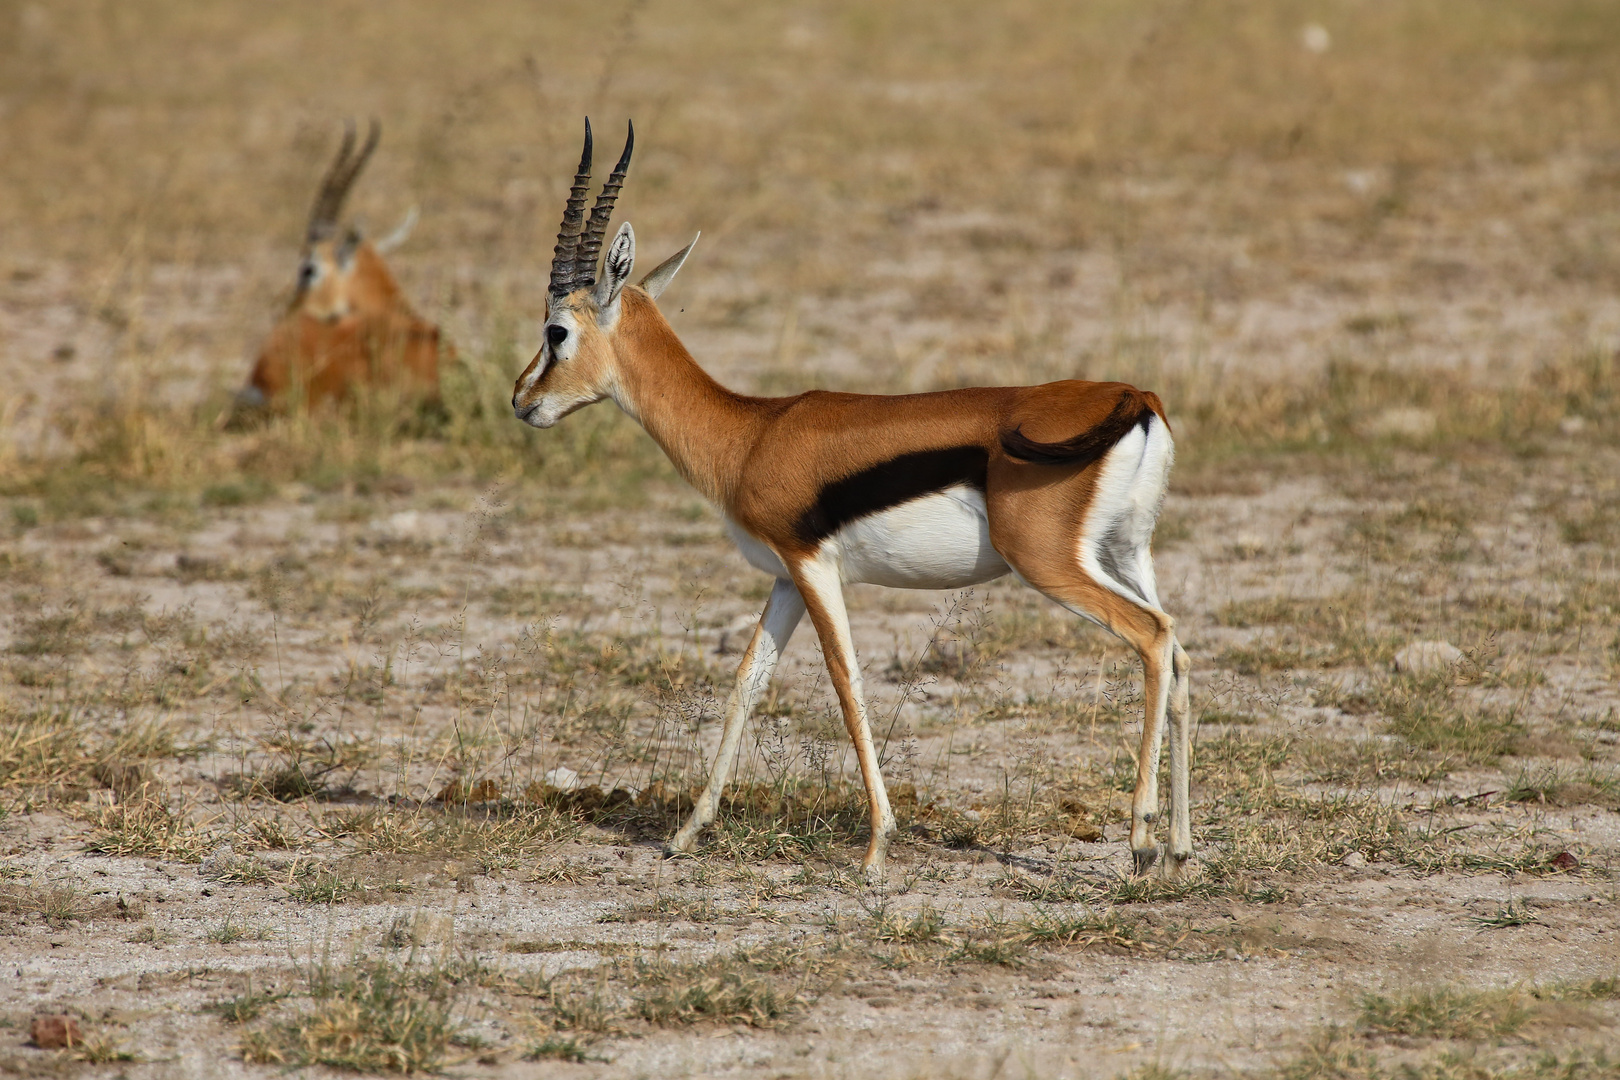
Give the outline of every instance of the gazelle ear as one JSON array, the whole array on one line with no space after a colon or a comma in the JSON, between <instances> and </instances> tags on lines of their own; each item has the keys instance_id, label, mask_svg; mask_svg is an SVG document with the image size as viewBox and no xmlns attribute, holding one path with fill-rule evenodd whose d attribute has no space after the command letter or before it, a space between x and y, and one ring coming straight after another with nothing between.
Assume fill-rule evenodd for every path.
<instances>
[{"instance_id":1,"label":"gazelle ear","mask_svg":"<svg viewBox=\"0 0 1620 1080\"><path fill-rule=\"evenodd\" d=\"M374 244L375 249L381 254L386 254L403 244L410 235L416 224L419 216L418 206L413 204L409 209L399 225L389 234Z\"/></svg>"},{"instance_id":2,"label":"gazelle ear","mask_svg":"<svg viewBox=\"0 0 1620 1080\"><path fill-rule=\"evenodd\" d=\"M648 273L639 284L647 292L650 297L656 300L667 287L675 275L679 271L701 236L700 231L689 244Z\"/></svg>"},{"instance_id":3,"label":"gazelle ear","mask_svg":"<svg viewBox=\"0 0 1620 1080\"><path fill-rule=\"evenodd\" d=\"M593 297L599 311L607 311L617 300L633 269L635 252L635 242L633 230L629 222L625 222L620 227L604 259L600 278L595 287Z\"/></svg>"}]
</instances>

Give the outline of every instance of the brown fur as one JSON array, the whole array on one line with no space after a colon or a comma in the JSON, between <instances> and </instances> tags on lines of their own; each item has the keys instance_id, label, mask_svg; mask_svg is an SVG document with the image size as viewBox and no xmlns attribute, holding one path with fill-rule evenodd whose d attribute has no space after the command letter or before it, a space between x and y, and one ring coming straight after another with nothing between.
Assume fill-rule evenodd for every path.
<instances>
[{"instance_id":1,"label":"brown fur","mask_svg":"<svg viewBox=\"0 0 1620 1080\"><path fill-rule=\"evenodd\" d=\"M547 423L610 394L659 443L681 474L740 527L772 550L787 569L815 625L860 763L871 803L873 833L865 865L880 871L892 821L866 718L840 590L817 564L822 543L794 526L829 486L905 454L977 446L985 456L985 496L991 542L1003 559L1031 585L1068 608L1089 614L1133 646L1144 662L1147 704L1130 838L1139 871L1153 862L1152 826L1157 816L1157 767L1167 708L1176 724L1172 747L1178 819L1185 821L1186 657L1175 643L1173 619L1093 580L1079 564L1078 547L1098 475L1096 463L1148 410L1169 428L1158 396L1124 384L1069 380L1037 386L963 389L920 394L881 396L812 391L785 398L748 397L725 389L698 367L648 294L629 286L621 292L615 317L605 330L589 292L552 300L569 308L579 341L566 360L554 360L543 348L518 380L512 404L522 418L548 406ZM709 792L673 845L686 851L714 808L728 763L720 761ZM754 681L751 647L727 716L727 732L744 718L750 703L742 684ZM1006 452L1006 442L1059 456L1071 449L1084 459L1074 464L1037 464ZM1178 839L1173 828L1175 869L1190 852L1190 834ZM1094 453L1086 434L1101 433L1102 451Z\"/></svg>"},{"instance_id":2,"label":"brown fur","mask_svg":"<svg viewBox=\"0 0 1620 1080\"><path fill-rule=\"evenodd\" d=\"M249 380L270 402L301 394L312 405L346 399L355 386L395 386L427 401L438 398L438 367L442 345L438 327L414 316L408 308L369 316L354 313L329 321L298 311L290 312L272 329Z\"/></svg>"},{"instance_id":3,"label":"brown fur","mask_svg":"<svg viewBox=\"0 0 1620 1080\"><path fill-rule=\"evenodd\" d=\"M425 402L438 400L440 356L453 357L453 349L443 341L438 327L415 314L384 261L370 242L354 237L321 240L307 245L303 261L320 269L314 284L300 290L271 332L254 365L248 382L266 404L284 403L300 396L311 406L347 399L357 386L388 387Z\"/></svg>"}]
</instances>

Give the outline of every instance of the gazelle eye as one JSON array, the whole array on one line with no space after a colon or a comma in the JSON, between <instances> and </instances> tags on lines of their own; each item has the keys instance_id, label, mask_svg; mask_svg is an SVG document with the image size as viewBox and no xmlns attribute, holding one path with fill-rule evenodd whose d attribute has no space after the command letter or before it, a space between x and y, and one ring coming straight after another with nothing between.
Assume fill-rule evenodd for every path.
<instances>
[{"instance_id":1,"label":"gazelle eye","mask_svg":"<svg viewBox=\"0 0 1620 1080\"><path fill-rule=\"evenodd\" d=\"M547 336L550 343L554 348L561 345L568 338L568 330L565 326L553 324L547 328Z\"/></svg>"}]
</instances>

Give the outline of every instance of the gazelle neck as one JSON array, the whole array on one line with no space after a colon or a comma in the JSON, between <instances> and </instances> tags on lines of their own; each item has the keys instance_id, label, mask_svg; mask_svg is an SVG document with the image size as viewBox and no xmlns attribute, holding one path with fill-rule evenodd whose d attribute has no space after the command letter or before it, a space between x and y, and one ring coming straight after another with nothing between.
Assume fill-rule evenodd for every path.
<instances>
[{"instance_id":1,"label":"gazelle neck","mask_svg":"<svg viewBox=\"0 0 1620 1080\"><path fill-rule=\"evenodd\" d=\"M384 260L368 240L360 244L355 254L355 267L352 287L355 292L355 305L357 309L368 311L382 311L395 308L409 309L401 290Z\"/></svg>"},{"instance_id":2,"label":"gazelle neck","mask_svg":"<svg viewBox=\"0 0 1620 1080\"><path fill-rule=\"evenodd\" d=\"M765 402L734 393L718 383L697 364L655 304L640 288L626 287L621 294L619 324L614 331L618 378L612 395L621 408L640 423L690 484L718 506L726 507L763 418Z\"/></svg>"}]
</instances>

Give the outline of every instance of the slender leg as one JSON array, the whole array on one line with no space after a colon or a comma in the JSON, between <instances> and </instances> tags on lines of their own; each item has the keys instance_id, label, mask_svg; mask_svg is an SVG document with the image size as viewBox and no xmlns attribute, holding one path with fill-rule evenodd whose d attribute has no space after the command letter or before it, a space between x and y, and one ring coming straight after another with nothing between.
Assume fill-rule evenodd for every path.
<instances>
[{"instance_id":1,"label":"slender leg","mask_svg":"<svg viewBox=\"0 0 1620 1080\"><path fill-rule=\"evenodd\" d=\"M1166 629L1145 642L1131 641L1141 656L1144 668L1144 724L1139 753L1136 788L1133 797L1130 841L1135 872L1143 875L1153 866L1159 854L1153 835L1153 826L1158 817L1158 775L1168 702L1172 685L1170 665L1172 637Z\"/></svg>"},{"instance_id":2,"label":"slender leg","mask_svg":"<svg viewBox=\"0 0 1620 1080\"><path fill-rule=\"evenodd\" d=\"M1159 859L1153 833L1158 817L1158 773L1168 711L1173 709L1180 728L1186 727L1186 690L1181 678L1184 658L1175 644L1174 621L1159 605L1150 543L1174 454L1167 427L1150 422L1141 437L1131 432L1094 469L1040 473L1015 463L992 462L987 477L987 509L991 542L1022 579L1051 599L1124 639L1142 659L1144 670L1144 721L1133 800L1130 838L1135 872L1146 873ZM1172 811L1186 822L1186 735L1182 732L1172 747ZM1190 852L1190 828L1173 828L1172 855Z\"/></svg>"},{"instance_id":3,"label":"slender leg","mask_svg":"<svg viewBox=\"0 0 1620 1080\"><path fill-rule=\"evenodd\" d=\"M695 849L697 837L713 820L725 783L733 768L745 724L757 699L769 681L782 652L806 610L804 600L791 580L778 579L739 666L737 681L727 703L720 747L706 787L698 799L691 816L669 843L670 851L688 853Z\"/></svg>"},{"instance_id":4,"label":"slender leg","mask_svg":"<svg viewBox=\"0 0 1620 1080\"><path fill-rule=\"evenodd\" d=\"M1192 841L1190 825L1190 662L1180 643L1172 638L1172 667L1174 682L1169 698L1171 781L1171 813L1169 855L1165 868L1166 875L1172 877L1180 875L1192 854Z\"/></svg>"},{"instance_id":5,"label":"slender leg","mask_svg":"<svg viewBox=\"0 0 1620 1080\"><path fill-rule=\"evenodd\" d=\"M1144 721L1133 800L1130 839L1135 874L1144 874L1155 865L1158 855L1152 828L1158 817L1158 778L1161 750L1172 689L1173 621L1166 613L1100 586L1080 572L1070 571L1067 581L1041 583L1036 586L1053 601L1092 620L1126 641L1140 656L1144 669Z\"/></svg>"},{"instance_id":6,"label":"slender leg","mask_svg":"<svg viewBox=\"0 0 1620 1080\"><path fill-rule=\"evenodd\" d=\"M869 802L872 835L863 862L864 873L869 883L883 880L887 847L896 825L888 800L864 706L862 682L849 628L841 581L836 566L824 559L811 559L791 568L819 636L829 675L839 698L849 735L855 748Z\"/></svg>"}]
</instances>

